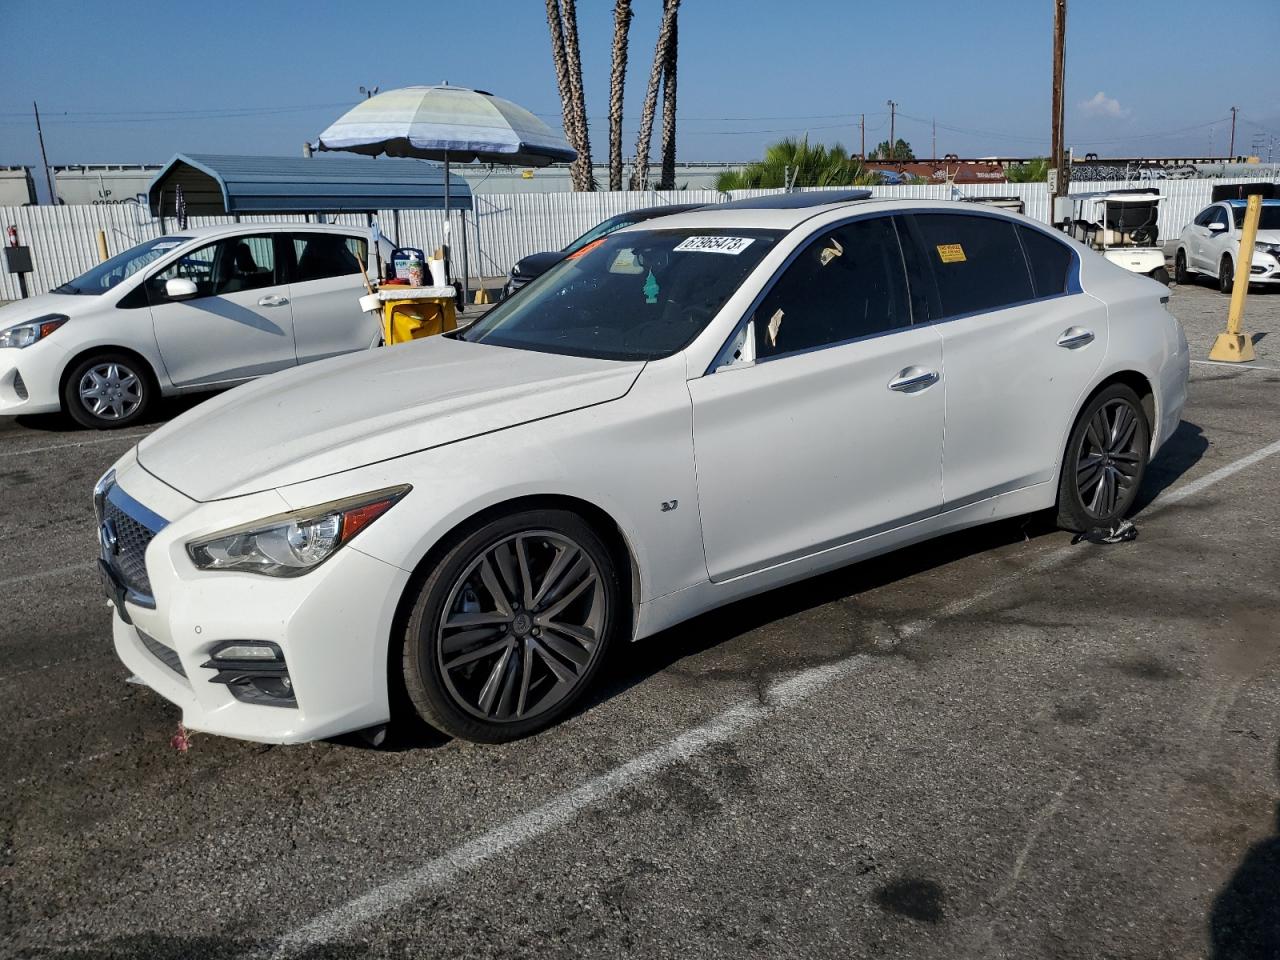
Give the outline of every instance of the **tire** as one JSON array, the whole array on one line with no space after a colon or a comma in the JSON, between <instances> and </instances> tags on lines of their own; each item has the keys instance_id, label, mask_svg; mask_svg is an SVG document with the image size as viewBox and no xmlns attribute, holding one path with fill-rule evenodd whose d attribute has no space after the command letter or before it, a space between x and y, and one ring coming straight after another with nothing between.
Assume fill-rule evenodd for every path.
<instances>
[{"instance_id":1,"label":"tire","mask_svg":"<svg viewBox=\"0 0 1280 960\"><path fill-rule=\"evenodd\" d=\"M1170 276L1166 268L1161 267L1154 270L1150 273L1151 278L1166 286L1170 285Z\"/></svg>"},{"instance_id":2,"label":"tire","mask_svg":"<svg viewBox=\"0 0 1280 960\"><path fill-rule=\"evenodd\" d=\"M1181 286L1186 285L1192 282L1193 274L1188 270L1185 250L1178 248L1175 258L1175 267L1174 278L1176 283Z\"/></svg>"},{"instance_id":3,"label":"tire","mask_svg":"<svg viewBox=\"0 0 1280 960\"><path fill-rule=\"evenodd\" d=\"M1112 384L1093 397L1078 417L1070 435L1062 465L1058 495L1058 525L1064 529L1078 532L1115 527L1132 507L1142 483L1150 451L1150 426L1138 395L1125 384ZM1121 434L1114 433L1118 421Z\"/></svg>"},{"instance_id":4,"label":"tire","mask_svg":"<svg viewBox=\"0 0 1280 960\"><path fill-rule=\"evenodd\" d=\"M423 580L403 637L402 667L406 693L423 721L452 737L489 744L518 739L555 724L572 709L595 678L622 623L623 593L612 554L593 528L574 512L546 509L519 512L489 521L452 544Z\"/></svg>"},{"instance_id":5,"label":"tire","mask_svg":"<svg viewBox=\"0 0 1280 960\"><path fill-rule=\"evenodd\" d=\"M1218 279L1219 291L1225 294L1231 294L1234 282L1234 268L1232 260L1229 255L1224 255L1220 263Z\"/></svg>"},{"instance_id":6,"label":"tire","mask_svg":"<svg viewBox=\"0 0 1280 960\"><path fill-rule=\"evenodd\" d=\"M135 424L145 417L159 391L154 376L147 365L134 356L118 352L106 352L89 356L76 363L68 372L63 386L62 399L67 414L80 425L92 429L121 429Z\"/></svg>"}]
</instances>

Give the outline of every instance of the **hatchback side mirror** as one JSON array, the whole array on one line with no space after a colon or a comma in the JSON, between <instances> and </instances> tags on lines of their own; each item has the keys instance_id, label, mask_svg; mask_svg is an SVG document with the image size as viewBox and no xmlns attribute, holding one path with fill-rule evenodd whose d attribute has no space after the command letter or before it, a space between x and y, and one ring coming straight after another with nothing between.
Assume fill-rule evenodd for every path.
<instances>
[{"instance_id":1,"label":"hatchback side mirror","mask_svg":"<svg viewBox=\"0 0 1280 960\"><path fill-rule=\"evenodd\" d=\"M1208 223L1208 227L1211 233L1217 233L1224 232L1227 228L1226 224L1219 221Z\"/></svg>"},{"instance_id":2,"label":"hatchback side mirror","mask_svg":"<svg viewBox=\"0 0 1280 960\"><path fill-rule=\"evenodd\" d=\"M198 295L198 288L192 280L185 278L173 278L166 281L165 290L166 297L171 300L181 300L193 298Z\"/></svg>"}]
</instances>

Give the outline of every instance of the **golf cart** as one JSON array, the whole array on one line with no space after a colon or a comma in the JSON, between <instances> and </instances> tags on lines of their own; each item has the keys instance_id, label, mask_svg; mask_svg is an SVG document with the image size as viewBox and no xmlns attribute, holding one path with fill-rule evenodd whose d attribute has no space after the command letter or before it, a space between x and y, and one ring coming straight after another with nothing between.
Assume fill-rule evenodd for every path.
<instances>
[{"instance_id":1,"label":"golf cart","mask_svg":"<svg viewBox=\"0 0 1280 960\"><path fill-rule=\"evenodd\" d=\"M1071 194L1072 216L1068 231L1071 236L1103 254L1107 259L1129 271L1144 274L1162 283L1170 283L1163 248L1159 245L1158 208L1162 198L1158 190L1137 188L1075 194Z\"/></svg>"}]
</instances>

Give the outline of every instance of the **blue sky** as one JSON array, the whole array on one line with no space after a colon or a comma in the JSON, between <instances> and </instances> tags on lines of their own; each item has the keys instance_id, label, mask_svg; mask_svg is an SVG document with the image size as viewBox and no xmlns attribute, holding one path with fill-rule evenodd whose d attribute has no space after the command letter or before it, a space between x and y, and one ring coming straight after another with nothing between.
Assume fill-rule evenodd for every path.
<instances>
[{"instance_id":1,"label":"blue sky","mask_svg":"<svg viewBox=\"0 0 1280 960\"><path fill-rule=\"evenodd\" d=\"M114 1L109 3L0 0L0 35L5 36L5 81L0 90L0 163L39 164L30 101L39 99L50 162L159 162L182 150L294 155L359 96L358 85L388 87L442 81L485 89L522 104L559 128L559 105L542 0L404 4L222 0L217 4ZM969 155L1037 155L1048 151L1052 0L916 0L906 3L823 0L685 0L680 17L679 154L683 160L749 160L781 135L796 135L857 148L857 114L866 112L868 149L888 135L887 99L899 102L898 131L921 156L930 153L931 119L938 122L937 151ZM1203 0L1121 3L1110 0L1071 0L1067 58L1068 140L1079 151L1115 155L1226 152L1229 106L1240 107L1236 152L1246 152L1256 134L1280 142L1280 107L1274 82L1280 18L1249 13L1247 30L1215 31ZM604 160L612 2L578 0L593 157ZM631 154L659 18L660 0L634 0L624 153ZM437 19L446 32L435 40Z\"/></svg>"}]
</instances>

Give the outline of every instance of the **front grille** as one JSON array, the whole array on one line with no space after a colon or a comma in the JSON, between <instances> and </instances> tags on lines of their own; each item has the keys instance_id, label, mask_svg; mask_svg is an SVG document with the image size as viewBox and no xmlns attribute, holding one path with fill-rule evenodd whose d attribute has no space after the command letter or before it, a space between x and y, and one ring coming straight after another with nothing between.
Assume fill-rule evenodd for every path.
<instances>
[{"instance_id":1,"label":"front grille","mask_svg":"<svg viewBox=\"0 0 1280 960\"><path fill-rule=\"evenodd\" d=\"M185 679L187 675L176 651L151 637L142 631L137 629L138 636L142 643L152 655L170 669Z\"/></svg>"},{"instance_id":2,"label":"front grille","mask_svg":"<svg viewBox=\"0 0 1280 960\"><path fill-rule=\"evenodd\" d=\"M25 401L28 397L28 392L20 372L14 371L13 387L19 399Z\"/></svg>"},{"instance_id":3,"label":"front grille","mask_svg":"<svg viewBox=\"0 0 1280 960\"><path fill-rule=\"evenodd\" d=\"M108 560L125 586L135 592L149 598L153 594L145 563L145 550L155 535L153 531L126 513L108 498L104 505L104 521L111 523L115 529L118 545L117 552Z\"/></svg>"}]
</instances>

